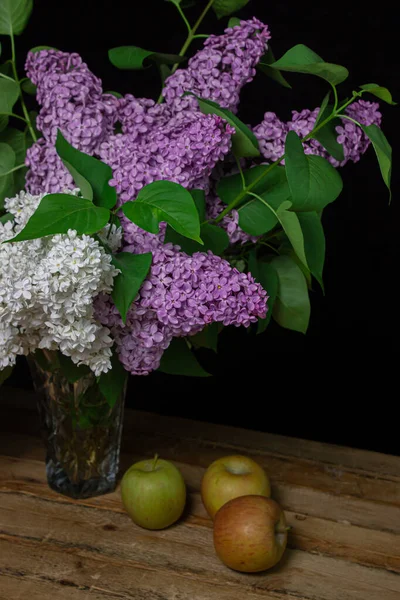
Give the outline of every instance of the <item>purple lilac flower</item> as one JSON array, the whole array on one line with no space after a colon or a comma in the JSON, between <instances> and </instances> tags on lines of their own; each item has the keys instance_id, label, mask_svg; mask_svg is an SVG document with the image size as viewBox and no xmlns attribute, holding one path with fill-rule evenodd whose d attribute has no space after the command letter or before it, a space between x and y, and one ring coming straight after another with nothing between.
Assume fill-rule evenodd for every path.
<instances>
[{"instance_id":1,"label":"purple lilac flower","mask_svg":"<svg viewBox=\"0 0 400 600\"><path fill-rule=\"evenodd\" d=\"M234 131L223 119L215 115L204 115L198 111L183 115L180 119L172 118L164 124L150 130L143 142L137 141L137 136L130 134L118 134L110 137L100 145L99 154L103 161L110 165L113 170L113 178L109 183L116 187L121 203L132 200L143 186L156 180L167 179L188 187L204 183L204 178L209 176L215 164L229 152L231 145L231 136Z\"/></svg>"},{"instance_id":2,"label":"purple lilac flower","mask_svg":"<svg viewBox=\"0 0 400 600\"><path fill-rule=\"evenodd\" d=\"M287 125L280 120L273 112L266 112L263 121L253 129L255 135L258 140L261 153L268 161L273 162L277 160L284 152L285 141L288 130Z\"/></svg>"},{"instance_id":3,"label":"purple lilac flower","mask_svg":"<svg viewBox=\"0 0 400 600\"><path fill-rule=\"evenodd\" d=\"M246 233L239 226L239 212L233 209L229 214L225 215L219 224L227 233L231 244L239 243L243 244L249 241L255 242L257 238ZM207 219L212 220L216 218L226 207L220 199L215 193L210 193L206 199L206 213Z\"/></svg>"},{"instance_id":4,"label":"purple lilac flower","mask_svg":"<svg viewBox=\"0 0 400 600\"><path fill-rule=\"evenodd\" d=\"M51 193L55 193L74 188L72 176L64 166L53 145L42 137L27 150L25 163L29 168L26 177L26 187L27 191L34 195L41 194L45 192Z\"/></svg>"},{"instance_id":5,"label":"purple lilac flower","mask_svg":"<svg viewBox=\"0 0 400 600\"><path fill-rule=\"evenodd\" d=\"M196 253L190 257L171 244L165 244L157 249L153 249L153 263L149 274L128 314L126 326L124 325L108 297L103 296L97 301L96 314L101 323L111 329L122 364L133 374L146 374L158 367L163 352L168 346L173 337L188 336L193 335L212 322L219 322L225 325L248 326L260 317L264 317L267 310L267 295L260 285L255 282L251 274L240 273L236 268L232 268L227 261L210 253Z\"/></svg>"},{"instance_id":6,"label":"purple lilac flower","mask_svg":"<svg viewBox=\"0 0 400 600\"><path fill-rule=\"evenodd\" d=\"M130 134L130 138L132 142L145 142L147 136L151 130L165 124L173 117L173 113L166 104L156 104L153 100L145 98L135 98L132 94L128 94L119 100L118 120L121 124L123 133Z\"/></svg>"},{"instance_id":7,"label":"purple lilac flower","mask_svg":"<svg viewBox=\"0 0 400 600\"><path fill-rule=\"evenodd\" d=\"M100 142L113 132L119 106L118 100L111 95L103 95L101 81L91 73L87 66L78 55L51 50L34 53L29 53L26 63L26 73L37 85L37 102L42 105L37 121L37 127L48 141L55 143L57 132L59 128L67 140L77 148L89 154L93 154Z\"/></svg>"},{"instance_id":8,"label":"purple lilac flower","mask_svg":"<svg viewBox=\"0 0 400 600\"><path fill-rule=\"evenodd\" d=\"M90 155L95 153L99 144L113 132L117 116L117 99L111 95L102 95L101 97L87 104L75 104L69 101L62 107L54 106L47 110L42 108L37 118L37 126L47 140L55 144L58 128L62 131L65 138L76 148Z\"/></svg>"},{"instance_id":9,"label":"purple lilac flower","mask_svg":"<svg viewBox=\"0 0 400 600\"><path fill-rule=\"evenodd\" d=\"M263 121L253 129L259 143L261 152L268 161L272 162L278 159L284 152L285 139L288 131L294 130L300 137L304 137L312 131L320 108L312 110L306 109L299 111L292 111L292 120L287 123L282 123L274 113L265 113ZM369 146L369 139L355 123L342 118L342 125L335 127L338 134L337 141L343 145L345 159L340 163L329 154L317 140L308 140L303 143L305 153L326 157L334 166L343 166L350 160L356 163ZM367 101L359 100L345 109L346 114L364 125L376 124L380 127L381 117L378 103L372 103Z\"/></svg>"},{"instance_id":10,"label":"purple lilac flower","mask_svg":"<svg viewBox=\"0 0 400 600\"><path fill-rule=\"evenodd\" d=\"M80 68L84 64L81 57L78 54L74 53L61 52L56 50L43 50L36 52L29 52L26 59L25 68L27 75L35 85L39 85L44 77L49 75L51 72L62 73L66 73L74 69Z\"/></svg>"},{"instance_id":11,"label":"purple lilac flower","mask_svg":"<svg viewBox=\"0 0 400 600\"><path fill-rule=\"evenodd\" d=\"M287 123L282 122L274 113L270 112L265 113L263 121L253 129L259 142L260 150L264 158L273 163L284 154L285 143L287 132L293 130L302 138L309 134L313 128L319 111L317 107L312 111L308 109L300 111L292 111L292 120ZM343 144L344 160L340 162L333 158L317 140L311 139L303 143L305 153L324 157L336 167L345 165L349 160L357 162L370 144L369 140L362 130L354 123L342 118L342 125L336 127L338 143ZM380 127L381 119L381 114L378 110L379 104L361 100L349 106L346 110L346 114L364 125L376 124ZM229 215L225 216L220 225L227 231L231 243L255 241L255 238L242 231L238 224L238 211L232 211ZM213 219L223 210L224 205L214 192L207 198L207 217Z\"/></svg>"},{"instance_id":12,"label":"purple lilac flower","mask_svg":"<svg viewBox=\"0 0 400 600\"><path fill-rule=\"evenodd\" d=\"M236 112L238 107L240 90L244 85L252 80L255 74L255 67L267 48L267 42L271 37L267 26L255 18L247 21L241 21L240 25L226 29L223 35L212 35L205 41L203 49L190 59L186 69L179 69L167 79L163 94L168 104L173 105L175 110L180 110L183 102L186 108L188 102L194 102L185 98L181 98L185 92L191 92L203 98L215 101L224 107Z\"/></svg>"}]
</instances>

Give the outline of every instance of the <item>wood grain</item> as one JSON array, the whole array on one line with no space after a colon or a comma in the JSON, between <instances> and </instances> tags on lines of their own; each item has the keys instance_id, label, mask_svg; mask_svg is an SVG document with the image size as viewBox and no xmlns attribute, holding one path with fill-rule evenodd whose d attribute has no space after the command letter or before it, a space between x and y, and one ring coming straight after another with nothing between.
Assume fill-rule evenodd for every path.
<instances>
[{"instance_id":1,"label":"wood grain","mask_svg":"<svg viewBox=\"0 0 400 600\"><path fill-rule=\"evenodd\" d=\"M88 600L124 598L138 600L363 600L400 600L400 458L228 427L154 415L137 411L127 411L123 438L121 464L123 470L137 459L158 453L174 461L183 473L189 489L188 508L184 517L177 525L160 532L149 532L135 526L123 510L118 490L112 494L78 502L57 494L47 486L44 465L44 450L39 438L34 395L14 392L5 397L3 391L0 402L0 572L0 600L17 600L28 597L32 600ZM230 453L243 453L256 459L270 473L274 497L284 506L290 526L289 547L281 564L265 574L243 575L227 569L215 556L212 539L212 524L205 512L199 493L202 474L211 461Z\"/></svg>"}]
</instances>

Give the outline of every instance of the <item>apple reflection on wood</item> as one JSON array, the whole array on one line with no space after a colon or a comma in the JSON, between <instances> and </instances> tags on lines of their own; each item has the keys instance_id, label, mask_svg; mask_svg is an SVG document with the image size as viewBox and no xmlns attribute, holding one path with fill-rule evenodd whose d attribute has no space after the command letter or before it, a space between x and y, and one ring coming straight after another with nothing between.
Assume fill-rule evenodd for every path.
<instances>
[{"instance_id":1,"label":"apple reflection on wood","mask_svg":"<svg viewBox=\"0 0 400 600\"><path fill-rule=\"evenodd\" d=\"M201 486L201 497L207 512L214 521L214 545L217 555L226 566L241 572L260 572L275 566L281 559L287 545L287 530L284 512L278 504L270 498L271 490L268 476L262 467L249 457L234 455L221 458L213 462L204 473ZM186 499L186 486L180 471L171 462L159 459L157 454L153 459L140 461L131 466L126 472L121 483L121 491L122 501L127 512L135 524L147 529L164 529L178 521L184 510Z\"/></svg>"}]
</instances>

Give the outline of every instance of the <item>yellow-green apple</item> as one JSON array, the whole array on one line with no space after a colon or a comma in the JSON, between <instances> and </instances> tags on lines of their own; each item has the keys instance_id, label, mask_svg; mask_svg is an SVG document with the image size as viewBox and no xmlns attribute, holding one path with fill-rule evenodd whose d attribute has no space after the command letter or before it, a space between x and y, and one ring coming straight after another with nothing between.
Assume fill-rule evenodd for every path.
<instances>
[{"instance_id":1,"label":"yellow-green apple","mask_svg":"<svg viewBox=\"0 0 400 600\"><path fill-rule=\"evenodd\" d=\"M228 502L217 512L214 521L214 544L217 555L223 563L232 569L243 572L251 573L263 571L272 567L280 561L287 544L287 530L284 512L274 500L261 496L252 495L239 497Z\"/></svg>"},{"instance_id":2,"label":"yellow-green apple","mask_svg":"<svg viewBox=\"0 0 400 600\"><path fill-rule=\"evenodd\" d=\"M121 484L121 491L122 501L127 512L136 524L147 529L163 529L171 525L179 519L184 509L186 500L186 488L184 480L180 472L175 465L168 461L159 459L157 455L154 459L140 461L131 466L124 475Z\"/></svg>"},{"instance_id":3,"label":"yellow-green apple","mask_svg":"<svg viewBox=\"0 0 400 600\"><path fill-rule=\"evenodd\" d=\"M239 455L233 455L221 458L213 462L206 471L203 477L201 485L201 495L203 503L210 517L213 518L218 510L227 502L232 499L240 496L253 495L259 495L267 497L271 496L271 491L269 479L265 471L255 461L248 457Z\"/></svg>"}]
</instances>

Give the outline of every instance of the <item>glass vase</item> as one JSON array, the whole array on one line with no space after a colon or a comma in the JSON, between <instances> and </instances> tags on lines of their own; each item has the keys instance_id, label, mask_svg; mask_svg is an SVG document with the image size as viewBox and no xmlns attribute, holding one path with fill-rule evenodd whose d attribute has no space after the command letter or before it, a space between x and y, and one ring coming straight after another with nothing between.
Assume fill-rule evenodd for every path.
<instances>
[{"instance_id":1,"label":"glass vase","mask_svg":"<svg viewBox=\"0 0 400 600\"><path fill-rule=\"evenodd\" d=\"M38 406L43 434L46 447L46 469L48 484L54 490L60 493L77 499L91 497L111 492L115 489L117 481L125 395L125 388L114 406L110 406L100 392L94 374L85 369L82 377L75 381L73 376L65 377L65 370L60 367L58 352L50 351L38 351L27 358L33 380L34 387L38 395Z\"/></svg>"}]
</instances>

